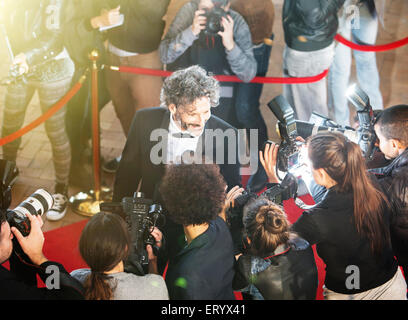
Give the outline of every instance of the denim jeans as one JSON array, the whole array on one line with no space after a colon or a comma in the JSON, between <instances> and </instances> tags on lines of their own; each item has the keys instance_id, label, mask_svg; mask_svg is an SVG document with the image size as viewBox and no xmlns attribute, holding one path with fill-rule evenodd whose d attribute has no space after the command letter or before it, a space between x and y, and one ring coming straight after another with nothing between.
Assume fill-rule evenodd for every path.
<instances>
[{"instance_id":1,"label":"denim jeans","mask_svg":"<svg viewBox=\"0 0 408 320\"><path fill-rule=\"evenodd\" d=\"M335 53L335 57L329 73L329 107L333 115L336 122L341 125L350 125L350 114L346 94L350 76L352 60L351 49L339 43L336 48ZM378 29L378 18L376 13L370 12L368 5L364 3L359 7L359 19L353 22L347 16L346 10L340 19L339 23L339 32L343 37L359 44L373 45L376 41ZM357 79L358 83L361 88L369 97L373 109L383 109L383 101L380 89L380 81L377 66L375 52L365 52L354 50L353 55L355 59ZM347 1L344 7L347 8Z\"/></svg>"}]
</instances>

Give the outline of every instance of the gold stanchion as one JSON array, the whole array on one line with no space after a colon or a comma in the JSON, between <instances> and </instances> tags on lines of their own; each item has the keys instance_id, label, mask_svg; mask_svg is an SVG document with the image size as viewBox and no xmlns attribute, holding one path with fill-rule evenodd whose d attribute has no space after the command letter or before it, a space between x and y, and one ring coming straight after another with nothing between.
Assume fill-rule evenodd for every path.
<instances>
[{"instance_id":1,"label":"gold stanchion","mask_svg":"<svg viewBox=\"0 0 408 320\"><path fill-rule=\"evenodd\" d=\"M100 127L99 118L98 85L98 66L97 62L99 58L99 53L96 49L89 54L89 58L92 62L91 95L92 93L92 138L93 160L93 167L94 189L87 192L81 192L70 198L70 201L73 211L81 215L88 216L92 216L96 214L100 211L100 203L105 202L110 202L112 199L112 191L107 187L101 187L101 182L100 175L101 177L100 162Z\"/></svg>"}]
</instances>

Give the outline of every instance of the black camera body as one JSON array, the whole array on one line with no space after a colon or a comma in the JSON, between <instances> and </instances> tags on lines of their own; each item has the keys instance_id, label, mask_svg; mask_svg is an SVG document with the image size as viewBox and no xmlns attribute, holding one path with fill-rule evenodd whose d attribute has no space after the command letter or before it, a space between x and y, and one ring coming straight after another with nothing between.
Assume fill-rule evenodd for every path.
<instances>
[{"instance_id":1,"label":"black camera body","mask_svg":"<svg viewBox=\"0 0 408 320\"><path fill-rule=\"evenodd\" d=\"M359 121L359 129L357 130L359 134L359 139L358 143L363 152L366 159L371 160L373 159L373 156L376 149L375 145L377 138L374 129L375 118L373 109L370 103L369 97L360 87L356 86L352 86L348 91L347 96L348 100L356 109Z\"/></svg>"},{"instance_id":2,"label":"black camera body","mask_svg":"<svg viewBox=\"0 0 408 320\"><path fill-rule=\"evenodd\" d=\"M300 165L299 160L300 152L299 148L302 143L295 139L299 136L297 128L297 122L295 118L295 114L293 109L284 97L281 94L268 103L268 106L278 120L278 128L282 141L279 147L277 163L277 167L280 171L285 172L296 168ZM268 140L266 143L270 143Z\"/></svg>"},{"instance_id":3,"label":"black camera body","mask_svg":"<svg viewBox=\"0 0 408 320\"><path fill-rule=\"evenodd\" d=\"M245 191L238 197L234 201L234 206L228 209L228 220L235 249L235 254L242 253L245 248L245 240L243 236L244 227L243 222L243 210L245 205L258 198L265 198L283 207L283 202L290 199L295 199L297 196L298 185L297 180L291 173L287 173L281 184L277 184L266 190L261 194L259 196L255 193Z\"/></svg>"},{"instance_id":4,"label":"black camera body","mask_svg":"<svg viewBox=\"0 0 408 320\"><path fill-rule=\"evenodd\" d=\"M162 207L158 204L154 204L152 200L145 198L143 193L135 192L133 197L124 197L120 203L101 203L100 206L101 211L109 212L119 214L127 223L129 228L132 244L128 258L125 262L125 270L138 275L142 275L146 274L149 261L146 249L146 245L151 245L157 254L158 248L155 240L151 233L152 229L157 226L163 226L165 221Z\"/></svg>"},{"instance_id":5,"label":"black camera body","mask_svg":"<svg viewBox=\"0 0 408 320\"><path fill-rule=\"evenodd\" d=\"M223 32L224 30L223 26L222 25L222 17L227 17L227 12L223 9L217 6L210 10L208 9L203 9L205 12L204 16L206 17L206 27L203 31L205 35L208 35L213 36L218 34L218 32Z\"/></svg>"}]
</instances>

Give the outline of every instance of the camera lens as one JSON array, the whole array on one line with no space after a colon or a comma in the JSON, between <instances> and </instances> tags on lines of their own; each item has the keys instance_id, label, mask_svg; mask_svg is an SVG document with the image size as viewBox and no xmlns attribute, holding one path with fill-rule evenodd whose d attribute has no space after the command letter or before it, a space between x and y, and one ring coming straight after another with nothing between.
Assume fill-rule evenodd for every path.
<instances>
[{"instance_id":1,"label":"camera lens","mask_svg":"<svg viewBox=\"0 0 408 320\"><path fill-rule=\"evenodd\" d=\"M49 210L52 206L54 202L52 195L43 189L39 189L29 197L22 202L13 210L16 214L26 216L27 213L30 213L32 215L42 215Z\"/></svg>"}]
</instances>

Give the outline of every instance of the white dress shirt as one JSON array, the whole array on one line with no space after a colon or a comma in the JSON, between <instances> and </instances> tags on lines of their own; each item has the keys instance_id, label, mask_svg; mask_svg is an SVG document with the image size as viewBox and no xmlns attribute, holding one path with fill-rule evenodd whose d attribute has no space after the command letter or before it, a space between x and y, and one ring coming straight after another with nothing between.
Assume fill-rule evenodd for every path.
<instances>
[{"instance_id":1,"label":"white dress shirt","mask_svg":"<svg viewBox=\"0 0 408 320\"><path fill-rule=\"evenodd\" d=\"M198 142L201 135L197 137L193 136L187 131L183 131L178 127L173 119L172 115L170 113L169 131L167 145L167 152L166 163L181 164L182 155L186 152L190 151L195 152L197 149ZM181 135L186 136L186 135L191 137L181 137Z\"/></svg>"}]
</instances>

